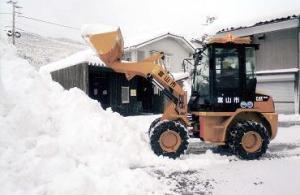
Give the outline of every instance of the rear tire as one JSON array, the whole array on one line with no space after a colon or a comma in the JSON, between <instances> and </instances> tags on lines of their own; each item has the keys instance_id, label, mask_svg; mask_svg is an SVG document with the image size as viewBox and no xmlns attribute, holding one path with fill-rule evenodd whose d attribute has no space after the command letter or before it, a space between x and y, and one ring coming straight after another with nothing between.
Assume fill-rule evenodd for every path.
<instances>
[{"instance_id":1,"label":"rear tire","mask_svg":"<svg viewBox=\"0 0 300 195\"><path fill-rule=\"evenodd\" d=\"M187 129L179 122L177 121L161 121L163 122L157 124L152 130L150 137L150 141L151 147L154 153L159 156L162 155L170 158L175 159L179 157L185 153L188 147L188 141L189 137Z\"/></svg>"},{"instance_id":2,"label":"rear tire","mask_svg":"<svg viewBox=\"0 0 300 195\"><path fill-rule=\"evenodd\" d=\"M266 127L261 124L254 121L240 121L242 122L237 122L232 126L230 128L228 132L228 134L227 143L230 148L232 153L238 156L239 158L244 159L251 160L260 158L266 151L268 147L270 136Z\"/></svg>"}]
</instances>

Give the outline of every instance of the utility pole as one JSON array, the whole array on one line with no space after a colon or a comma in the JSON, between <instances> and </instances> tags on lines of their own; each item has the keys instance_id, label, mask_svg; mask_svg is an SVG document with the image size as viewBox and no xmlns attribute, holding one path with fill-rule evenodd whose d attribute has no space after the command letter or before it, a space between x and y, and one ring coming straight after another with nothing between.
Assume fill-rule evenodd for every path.
<instances>
[{"instance_id":1,"label":"utility pole","mask_svg":"<svg viewBox=\"0 0 300 195\"><path fill-rule=\"evenodd\" d=\"M22 8L22 7L17 5L17 1L10 0L6 2L9 4L12 4L12 29L11 34L7 34L10 36L12 36L12 42L14 46L15 44L15 40L16 36L18 39L18 35L21 34L17 32L16 34L15 20L16 21L15 17L17 16L15 16L17 12L16 13L16 9Z\"/></svg>"}]
</instances>

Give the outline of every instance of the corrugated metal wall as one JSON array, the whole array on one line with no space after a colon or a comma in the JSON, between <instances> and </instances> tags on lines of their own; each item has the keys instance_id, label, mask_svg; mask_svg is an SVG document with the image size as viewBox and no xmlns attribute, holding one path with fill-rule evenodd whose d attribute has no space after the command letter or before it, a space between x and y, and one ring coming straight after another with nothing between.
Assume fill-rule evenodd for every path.
<instances>
[{"instance_id":1,"label":"corrugated metal wall","mask_svg":"<svg viewBox=\"0 0 300 195\"><path fill-rule=\"evenodd\" d=\"M93 87L91 82L95 82L95 79L91 79L97 76L106 75L107 82L107 86L109 98L109 105L113 110L125 115L139 114L145 111L143 109L141 100L138 100L138 96L142 94L138 94L138 84L142 79L148 84L147 80L138 76L129 81L126 78L124 74L116 73L109 69L102 67L93 66L89 66L86 62L82 64L80 64L55 71L51 73L52 79L60 83L65 89L69 89L75 87L79 88L82 90L92 98L93 98L92 91L89 86ZM163 95L156 95L151 91L151 98L148 99L152 101L152 106L148 112L161 113L163 109ZM135 94L130 92L129 99L129 103L122 103L121 98L121 86L125 87L129 87L129 90L134 90ZM150 82L148 86L153 86ZM96 100L100 101L99 99Z\"/></svg>"},{"instance_id":2,"label":"corrugated metal wall","mask_svg":"<svg viewBox=\"0 0 300 195\"><path fill-rule=\"evenodd\" d=\"M84 92L88 94L89 93L88 80L88 76L87 71L88 65L86 64L80 64L52 72L51 75L53 80L59 82L65 89L69 89L75 87L77 87L84 91Z\"/></svg>"},{"instance_id":3,"label":"corrugated metal wall","mask_svg":"<svg viewBox=\"0 0 300 195\"><path fill-rule=\"evenodd\" d=\"M295 29L290 29L259 34L254 35L254 42L260 44L259 49L257 52L257 64L256 68L258 71L263 70L285 69L292 68L298 68L298 42L297 44L298 36L298 28L293 28Z\"/></svg>"},{"instance_id":4,"label":"corrugated metal wall","mask_svg":"<svg viewBox=\"0 0 300 195\"><path fill-rule=\"evenodd\" d=\"M258 82L257 86L257 90L262 92L273 97L275 105L275 108L277 112L287 114L292 114L295 112L294 108L295 110L294 94L295 94L294 90L295 84L294 86L294 81L268 81L266 82Z\"/></svg>"}]
</instances>

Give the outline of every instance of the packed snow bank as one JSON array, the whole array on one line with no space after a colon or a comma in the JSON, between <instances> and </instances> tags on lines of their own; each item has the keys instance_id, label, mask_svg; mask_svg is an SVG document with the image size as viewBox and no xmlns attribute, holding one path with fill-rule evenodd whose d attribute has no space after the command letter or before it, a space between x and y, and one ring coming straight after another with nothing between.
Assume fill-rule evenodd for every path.
<instances>
[{"instance_id":1,"label":"packed snow bank","mask_svg":"<svg viewBox=\"0 0 300 195\"><path fill-rule=\"evenodd\" d=\"M5 90L3 86L2 80L1 69L1 60L0 63L0 98L1 96L0 101L0 118L4 113L8 103L8 100L6 96ZM5 56L5 50L8 48L2 47L0 47L0 59ZM0 120L0 124L1 126L1 122Z\"/></svg>"},{"instance_id":2,"label":"packed snow bank","mask_svg":"<svg viewBox=\"0 0 300 195\"><path fill-rule=\"evenodd\" d=\"M7 110L1 109L0 122L0 187L0 194L117 194L121 192L132 194L132 192L138 194L164 190L157 188L159 181L145 172L135 167L147 166L157 158L152 154L142 131L131 126L119 114L103 110L96 101L90 100L80 89L63 90L61 86L51 80L50 76L46 77L42 76L25 60L18 58L13 47L9 45L1 37L1 54L0 59L2 84L4 89L1 89L1 100L4 94L9 101L1 102L1 106Z\"/></svg>"}]
</instances>

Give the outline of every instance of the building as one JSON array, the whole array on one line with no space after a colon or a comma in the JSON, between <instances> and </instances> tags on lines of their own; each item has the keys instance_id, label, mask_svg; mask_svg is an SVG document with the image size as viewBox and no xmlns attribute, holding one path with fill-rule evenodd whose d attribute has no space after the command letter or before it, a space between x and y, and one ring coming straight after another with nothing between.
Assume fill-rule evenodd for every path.
<instances>
[{"instance_id":1,"label":"building","mask_svg":"<svg viewBox=\"0 0 300 195\"><path fill-rule=\"evenodd\" d=\"M174 73L183 72L184 70L183 64L183 60L191 57L194 52L194 46L186 39L182 36L167 32L168 33L164 33L155 35L143 35L139 37L134 37L133 41L129 38L125 40L125 50L123 59L129 61L138 61L142 60L150 55L155 52L164 52L165 56L165 63L166 67L170 72Z\"/></svg>"},{"instance_id":2,"label":"building","mask_svg":"<svg viewBox=\"0 0 300 195\"><path fill-rule=\"evenodd\" d=\"M100 102L103 108L111 107L113 111L118 112L123 115L131 115L147 113L162 113L163 111L166 99L159 89L143 78L137 76L128 82L124 74L116 73L105 65L94 52L90 50L86 50L75 54L62 60L41 67L40 71L51 73L52 79L60 83L65 89L69 89L73 87L81 88L88 96ZM192 55L194 49L191 43L181 36L169 33L165 33L157 36L149 36L137 37L133 40L127 39L125 47L124 56L123 60L132 61L142 60L155 52L164 52L165 56L165 63L166 67L169 71L174 73L174 77L179 83L188 78L189 74L182 72L183 68L182 61Z\"/></svg>"},{"instance_id":3,"label":"building","mask_svg":"<svg viewBox=\"0 0 300 195\"><path fill-rule=\"evenodd\" d=\"M300 25L299 16L288 16L290 17L276 19L257 23L251 26L235 28L224 29L217 33L217 35L224 35L228 33L238 36L251 36L253 43L260 44L259 49L256 54L257 88L259 90L267 93L273 96L275 102L276 110L280 113L294 113L299 114L300 90L299 70L300 66Z\"/></svg>"},{"instance_id":4,"label":"building","mask_svg":"<svg viewBox=\"0 0 300 195\"><path fill-rule=\"evenodd\" d=\"M76 87L82 90L90 97L100 102L102 107L105 109L109 107L114 111L118 112L123 115L132 115L144 113L161 113L163 110L163 96L158 89L153 87L153 85L143 78L138 76L129 81L126 78L124 74L117 73L105 66L105 65L96 55L92 50L88 50L79 52L62 60L41 67L40 72L44 72L51 73L52 79L61 84L66 89Z\"/></svg>"}]
</instances>

